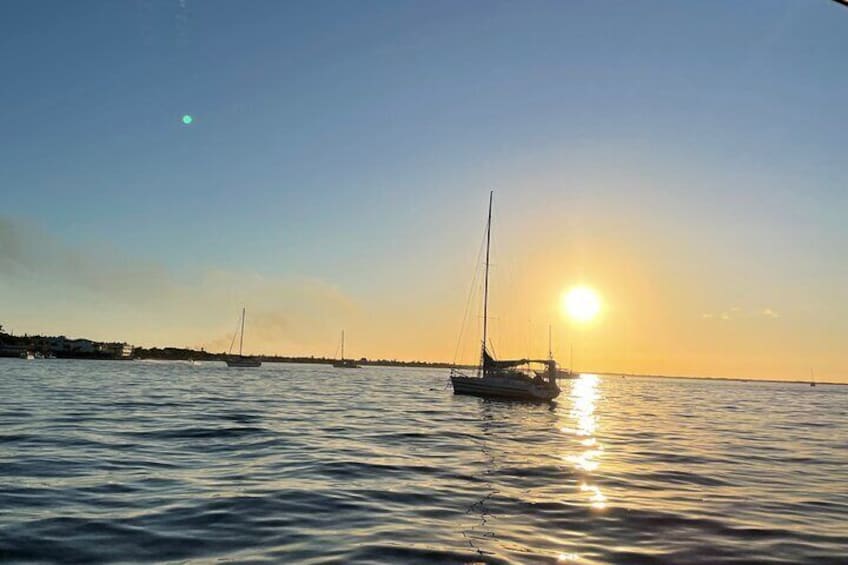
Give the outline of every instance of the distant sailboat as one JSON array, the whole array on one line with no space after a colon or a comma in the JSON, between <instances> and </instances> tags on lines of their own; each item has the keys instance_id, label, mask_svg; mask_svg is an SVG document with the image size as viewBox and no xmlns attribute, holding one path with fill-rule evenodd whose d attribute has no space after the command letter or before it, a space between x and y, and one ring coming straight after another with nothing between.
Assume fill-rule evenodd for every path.
<instances>
[{"instance_id":1,"label":"distant sailboat","mask_svg":"<svg viewBox=\"0 0 848 565\"><path fill-rule=\"evenodd\" d=\"M554 363L556 378L565 380L578 378L578 375L574 373L571 369L565 369L557 366L552 354L551 326L549 324L549 352L548 361ZM542 373L537 372L538 375ZM546 376L543 373L542 376Z\"/></svg>"},{"instance_id":2,"label":"distant sailboat","mask_svg":"<svg viewBox=\"0 0 848 565\"><path fill-rule=\"evenodd\" d=\"M353 359L347 360L344 357L344 330L342 330L341 335L341 358L333 363L333 367L340 368L346 368L350 369L355 368L360 368Z\"/></svg>"},{"instance_id":3,"label":"distant sailboat","mask_svg":"<svg viewBox=\"0 0 848 565\"><path fill-rule=\"evenodd\" d=\"M520 359L516 360L497 360L489 354L487 347L487 326L489 258L491 229L491 219L493 192L490 193L486 237L486 252L483 305L483 334L480 363L477 377L465 375L456 369L452 369L450 378L455 394L465 394L488 398L537 401L549 401L561 394L556 382L556 363L552 358L545 360ZM546 366L546 371L537 373L532 376L516 368L525 364L540 363Z\"/></svg>"},{"instance_id":4,"label":"distant sailboat","mask_svg":"<svg viewBox=\"0 0 848 565\"><path fill-rule=\"evenodd\" d=\"M810 386L815 388L816 384L813 370L811 368L811 379Z\"/></svg>"},{"instance_id":5,"label":"distant sailboat","mask_svg":"<svg viewBox=\"0 0 848 565\"><path fill-rule=\"evenodd\" d=\"M238 356L229 355L225 361L229 367L239 367L248 368L261 366L261 361L255 357L249 356L245 356L242 354L243 350L244 326L245 322L245 308L242 309L241 324L241 328L239 334L239 352ZM232 350L232 342L231 344L230 351Z\"/></svg>"}]
</instances>

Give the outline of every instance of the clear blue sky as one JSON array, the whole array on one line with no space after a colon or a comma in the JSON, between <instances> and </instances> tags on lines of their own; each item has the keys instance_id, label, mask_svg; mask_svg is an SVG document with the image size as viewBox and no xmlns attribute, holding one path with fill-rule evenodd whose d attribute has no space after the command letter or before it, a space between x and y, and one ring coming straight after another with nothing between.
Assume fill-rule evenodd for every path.
<instances>
[{"instance_id":1,"label":"clear blue sky","mask_svg":"<svg viewBox=\"0 0 848 565\"><path fill-rule=\"evenodd\" d=\"M398 327L404 313L423 326L395 340L360 329L361 348L400 356L449 357L455 340L457 313L441 327L423 311L462 309L477 247L486 191L495 187L506 254L558 243L577 274L591 278L598 255L609 253L609 242L628 240L630 254L658 254L657 280L689 256L692 275L704 270L705 309L721 310L766 294L770 308L802 292L808 296L781 309L801 312L798 322L843 333L845 306L824 306L846 300L846 139L848 128L848 10L828 0L569 2L235 2L177 0L157 2L0 2L0 222L1 323L29 331L115 333L146 344L172 338L204 344L213 332L203 323L157 337L153 319L166 319L175 306L152 294L142 308L103 288L131 279L143 295L146 276L188 288L214 271L278 281L317 281L361 312L391 312L375 323ZM38 245L11 252L13 237L79 253L77 263L60 268L28 264ZM292 339L284 350L334 341L334 320L308 340ZM82 313L62 315L87 300L109 319L83 323ZM248 301L234 285L219 316L229 328L235 303ZM288 333L303 321L292 317L280 325ZM293 308L279 304L282 318Z\"/></svg>"}]
</instances>

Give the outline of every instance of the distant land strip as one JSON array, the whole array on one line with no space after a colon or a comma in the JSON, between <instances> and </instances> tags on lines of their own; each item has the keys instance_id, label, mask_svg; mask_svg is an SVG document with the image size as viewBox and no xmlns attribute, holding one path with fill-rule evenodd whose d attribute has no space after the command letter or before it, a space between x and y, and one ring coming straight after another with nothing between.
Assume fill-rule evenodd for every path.
<instances>
[{"instance_id":1,"label":"distant land strip","mask_svg":"<svg viewBox=\"0 0 848 565\"><path fill-rule=\"evenodd\" d=\"M136 348L123 342L98 342L82 338L73 339L62 336L17 336L4 332L0 324L0 357L21 357L29 353L52 355L59 358L116 360L209 361L224 361L232 355L223 352L215 353L187 348L170 347ZM609 372L599 371L579 371L584 373L626 378L651 378L776 383L784 383L810 385L810 380L791 380L745 377L661 375ZM445 362L407 361L392 359L369 359L365 357L353 360L360 366L375 366L449 369L454 368L475 369L478 365L457 365ZM301 356L256 355L255 358L268 363L331 364L339 360L331 357ZM848 385L848 382L816 381L816 385Z\"/></svg>"},{"instance_id":2,"label":"distant land strip","mask_svg":"<svg viewBox=\"0 0 848 565\"><path fill-rule=\"evenodd\" d=\"M135 347L124 342L100 342L84 338L68 338L64 336L18 335L3 332L0 324L0 357L25 357L29 354L66 359L121 360L141 359L183 361L224 361L232 355L223 352L215 353L188 348L166 347L155 347L151 348ZM393 359L369 359L365 357L353 360L359 365L376 366L390 366L432 368L473 368L467 365L455 365L443 362L411 361L404 361ZM327 357L301 356L257 355L252 356L264 362L281 363L331 364L339 360Z\"/></svg>"},{"instance_id":3,"label":"distant land strip","mask_svg":"<svg viewBox=\"0 0 848 565\"><path fill-rule=\"evenodd\" d=\"M743 377L707 376L685 375L663 375L643 374L582 371L579 373L589 373L603 376L607 376L627 378L654 378L671 379L694 380L725 381L790 384L795 384L810 385L811 381L807 380L772 379L766 378ZM822 381L817 380L814 385L843 385L848 386L848 382Z\"/></svg>"},{"instance_id":4,"label":"distant land strip","mask_svg":"<svg viewBox=\"0 0 848 565\"><path fill-rule=\"evenodd\" d=\"M203 361L222 361L231 356L225 353L213 353L185 348L164 347L166 348L135 348L134 358L138 359L161 360ZM406 361L391 359L370 359L364 357L357 359L353 359L358 365L367 366L388 366L434 368L476 368L476 366L464 365L456 365L444 362ZM331 364L339 360L330 357L302 356L255 355L253 357L263 362L276 363L323 364Z\"/></svg>"}]
</instances>

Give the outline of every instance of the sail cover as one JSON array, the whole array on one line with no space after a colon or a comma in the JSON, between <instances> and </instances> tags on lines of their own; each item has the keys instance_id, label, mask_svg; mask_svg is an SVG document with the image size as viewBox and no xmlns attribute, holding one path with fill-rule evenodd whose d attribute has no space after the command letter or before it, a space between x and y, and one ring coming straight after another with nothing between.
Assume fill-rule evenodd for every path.
<instances>
[{"instance_id":1,"label":"sail cover","mask_svg":"<svg viewBox=\"0 0 848 565\"><path fill-rule=\"evenodd\" d=\"M529 361L527 359L507 360L496 360L488 354L488 353L484 348L483 355L483 367L485 370L500 369L504 369L525 364Z\"/></svg>"}]
</instances>

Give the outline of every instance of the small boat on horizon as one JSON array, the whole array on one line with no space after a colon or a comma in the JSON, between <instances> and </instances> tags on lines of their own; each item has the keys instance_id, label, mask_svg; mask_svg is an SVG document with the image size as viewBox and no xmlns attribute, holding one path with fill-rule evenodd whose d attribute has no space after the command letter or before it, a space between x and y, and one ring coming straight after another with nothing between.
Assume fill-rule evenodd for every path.
<instances>
[{"instance_id":1,"label":"small boat on horizon","mask_svg":"<svg viewBox=\"0 0 848 565\"><path fill-rule=\"evenodd\" d=\"M344 359L344 330L342 330L341 335L341 358L338 360L333 362L333 367L338 368L348 368L346 369L361 368L353 359Z\"/></svg>"},{"instance_id":2,"label":"small boat on horizon","mask_svg":"<svg viewBox=\"0 0 848 565\"><path fill-rule=\"evenodd\" d=\"M571 380L579 378L579 374L575 373L571 369L559 367L556 363L553 357L552 352L551 327L549 324L549 352L548 361L554 363L554 370L555 378L559 380ZM543 377L547 376L546 373L541 373L537 371L536 374L539 374Z\"/></svg>"},{"instance_id":3,"label":"small boat on horizon","mask_svg":"<svg viewBox=\"0 0 848 565\"><path fill-rule=\"evenodd\" d=\"M243 345L245 316L245 308L243 308L241 318L241 328L239 334L239 352L238 356L232 356L228 351L228 356L225 360L228 367L251 368L260 367L262 363L258 358L251 356L247 356L243 355ZM231 352L235 339L234 335L230 348L230 352Z\"/></svg>"},{"instance_id":4,"label":"small boat on horizon","mask_svg":"<svg viewBox=\"0 0 848 565\"><path fill-rule=\"evenodd\" d=\"M496 360L489 352L487 346L487 325L489 263L493 191L490 192L486 236L486 251L483 308L483 336L481 350L481 359L476 376L465 375L457 368L451 369L451 381L455 394L464 394L487 398L530 401L550 401L557 397L561 391L557 384L557 366L552 357L545 360L519 359L513 360ZM518 367L538 362L546 367L544 372L521 371Z\"/></svg>"}]
</instances>

